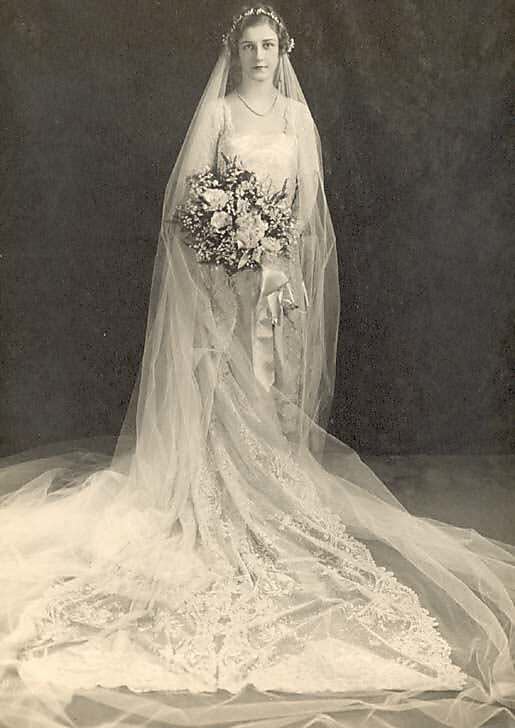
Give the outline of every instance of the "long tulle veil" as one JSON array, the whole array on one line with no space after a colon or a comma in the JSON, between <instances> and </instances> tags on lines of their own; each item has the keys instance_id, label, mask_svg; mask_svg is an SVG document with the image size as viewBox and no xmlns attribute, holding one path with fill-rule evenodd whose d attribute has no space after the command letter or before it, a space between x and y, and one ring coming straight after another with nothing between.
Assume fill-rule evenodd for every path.
<instances>
[{"instance_id":1,"label":"long tulle veil","mask_svg":"<svg viewBox=\"0 0 515 728\"><path fill-rule=\"evenodd\" d=\"M169 506L171 497L179 506L186 484L193 479L212 413L214 394L226 333L216 320L211 293L206 287L201 270L186 246L177 244L179 234L173 214L184 196L186 180L191 173L212 164L216 151L217 135L213 128L217 123L220 102L226 95L230 69L230 50L224 45L192 121L165 191L162 220L151 291L144 355L138 379L122 430L125 449L127 440L135 439L136 456L132 463L136 483L152 483L154 502ZM313 452L321 452L334 388L337 337L340 301L335 237L324 193L321 148L317 130L288 55L282 54L276 84L290 103L290 119L301 142L298 147L299 167L295 212L301 236L300 252L304 287L308 313L303 331L304 343L301 382L291 403L299 411L289 437L301 447L308 444ZM231 366L244 368L249 364L246 351L233 352Z\"/></svg>"},{"instance_id":2,"label":"long tulle veil","mask_svg":"<svg viewBox=\"0 0 515 728\"><path fill-rule=\"evenodd\" d=\"M216 295L224 287L224 271L206 273L182 241L175 217L190 174L213 162L230 70L230 51L224 45L198 106L166 188L150 297L144 354L127 413L112 457L78 449L38 457L5 459L0 470L0 521L1 639L0 722L8 727L73 725L71 717L78 706L97 716L78 724L113 728L118 725L181 726L258 725L262 728L314 725L313 716L334 712L334 726L417 726L479 727L493 718L508 726L510 718L502 706L515 705L515 675L512 664L515 578L515 549L468 531L409 515L353 450L327 433L326 428L334 385L337 335L340 310L335 236L325 198L321 149L317 130L287 53L281 56L277 85L288 104L290 121L299 140L297 192L294 205L301 239L299 254L302 285L294 286L305 307L299 384L294 393L286 393L274 383L270 389L279 407L290 408L287 446L299 467L317 483L319 498L331 512L340 516L352 534L366 543L376 559L414 589L437 622L467 680L460 690L447 695L405 690L288 698L248 688L235 697L202 694L201 701L183 694L151 693L145 696L99 686L85 690L68 684L64 665L61 684L45 684L20 669L20 646L32 635L31 608L57 582L65 587L73 580L89 593L90 604L107 591L118 593L126 606L99 631L105 636L121 634L132 620L140 619L167 594L168 578L179 578L184 565L170 557L169 538L178 522L186 540L192 520L187 501L199 478L213 420L224 429L228 442L242 442L231 415L233 402L216 390L229 349L231 370L250 403L246 424L271 452L287 447L275 428L246 347L233 340L230 319L220 318ZM268 487L267 463L261 473L248 473L243 462L233 477L237 483L259 482Z\"/></svg>"}]
</instances>

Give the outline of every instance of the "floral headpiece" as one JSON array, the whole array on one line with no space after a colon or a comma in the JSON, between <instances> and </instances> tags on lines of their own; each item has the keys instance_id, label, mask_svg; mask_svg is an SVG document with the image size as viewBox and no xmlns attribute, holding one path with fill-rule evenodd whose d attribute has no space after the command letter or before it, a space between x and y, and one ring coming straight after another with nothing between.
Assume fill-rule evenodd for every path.
<instances>
[{"instance_id":1,"label":"floral headpiece","mask_svg":"<svg viewBox=\"0 0 515 728\"><path fill-rule=\"evenodd\" d=\"M246 18L252 16L266 16L272 19L281 29L285 29L284 24L276 13L261 7L256 8L251 8L234 17L231 25L227 33L222 36L222 42L224 45L228 44L229 38L236 30L242 21ZM290 37L286 52L289 53L293 50L295 43L294 38Z\"/></svg>"}]
</instances>

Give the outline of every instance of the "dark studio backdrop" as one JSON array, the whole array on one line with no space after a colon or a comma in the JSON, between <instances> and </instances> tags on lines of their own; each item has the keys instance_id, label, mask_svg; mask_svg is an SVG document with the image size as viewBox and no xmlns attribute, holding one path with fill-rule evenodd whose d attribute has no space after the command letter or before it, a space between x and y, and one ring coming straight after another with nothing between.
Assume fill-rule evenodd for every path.
<instances>
[{"instance_id":1,"label":"dark studio backdrop","mask_svg":"<svg viewBox=\"0 0 515 728\"><path fill-rule=\"evenodd\" d=\"M513 446L509 434L513 421L508 379L515 359L513 320L513 244L510 211L509 90L514 49L509 0L297 0L277 3L297 41L292 59L317 122L323 144L327 194L339 245L342 304L337 383L330 431L363 453L506 452ZM205 0L4 0L0 9L2 81L1 137L1 286L0 455L56 441L118 432L142 354L149 289L165 185L192 115L217 56L219 39L235 4Z\"/></svg>"}]
</instances>

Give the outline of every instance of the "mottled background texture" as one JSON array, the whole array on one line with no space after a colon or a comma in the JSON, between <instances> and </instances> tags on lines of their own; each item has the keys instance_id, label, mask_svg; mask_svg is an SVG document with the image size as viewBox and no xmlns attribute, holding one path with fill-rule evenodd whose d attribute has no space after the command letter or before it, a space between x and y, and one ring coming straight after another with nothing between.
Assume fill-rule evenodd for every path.
<instances>
[{"instance_id":1,"label":"mottled background texture","mask_svg":"<svg viewBox=\"0 0 515 728\"><path fill-rule=\"evenodd\" d=\"M515 361L512 204L508 194L513 153L509 148L509 91L514 57L513 24L509 0L299 0L277 3L298 42L292 58L319 127L324 149L327 193L339 244L342 302L338 373L331 431L363 453L500 453L512 450L513 409L509 377ZM142 352L148 297L164 187L188 124L217 54L218 38L235 4L202 0L3 0L0 7L1 115L1 281L0 454L61 440L118 432Z\"/></svg>"}]
</instances>

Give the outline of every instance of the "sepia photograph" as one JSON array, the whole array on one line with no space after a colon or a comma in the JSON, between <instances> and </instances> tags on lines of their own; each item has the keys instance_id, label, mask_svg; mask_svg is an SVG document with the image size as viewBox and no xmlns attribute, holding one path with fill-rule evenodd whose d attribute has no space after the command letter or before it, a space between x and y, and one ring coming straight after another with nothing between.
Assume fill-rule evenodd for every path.
<instances>
[{"instance_id":1,"label":"sepia photograph","mask_svg":"<svg viewBox=\"0 0 515 728\"><path fill-rule=\"evenodd\" d=\"M0 195L0 728L515 728L515 272L513 86L515 51L515 15L510 0L307 0L248 3L232 0L3 0L0 6Z\"/></svg>"}]
</instances>

